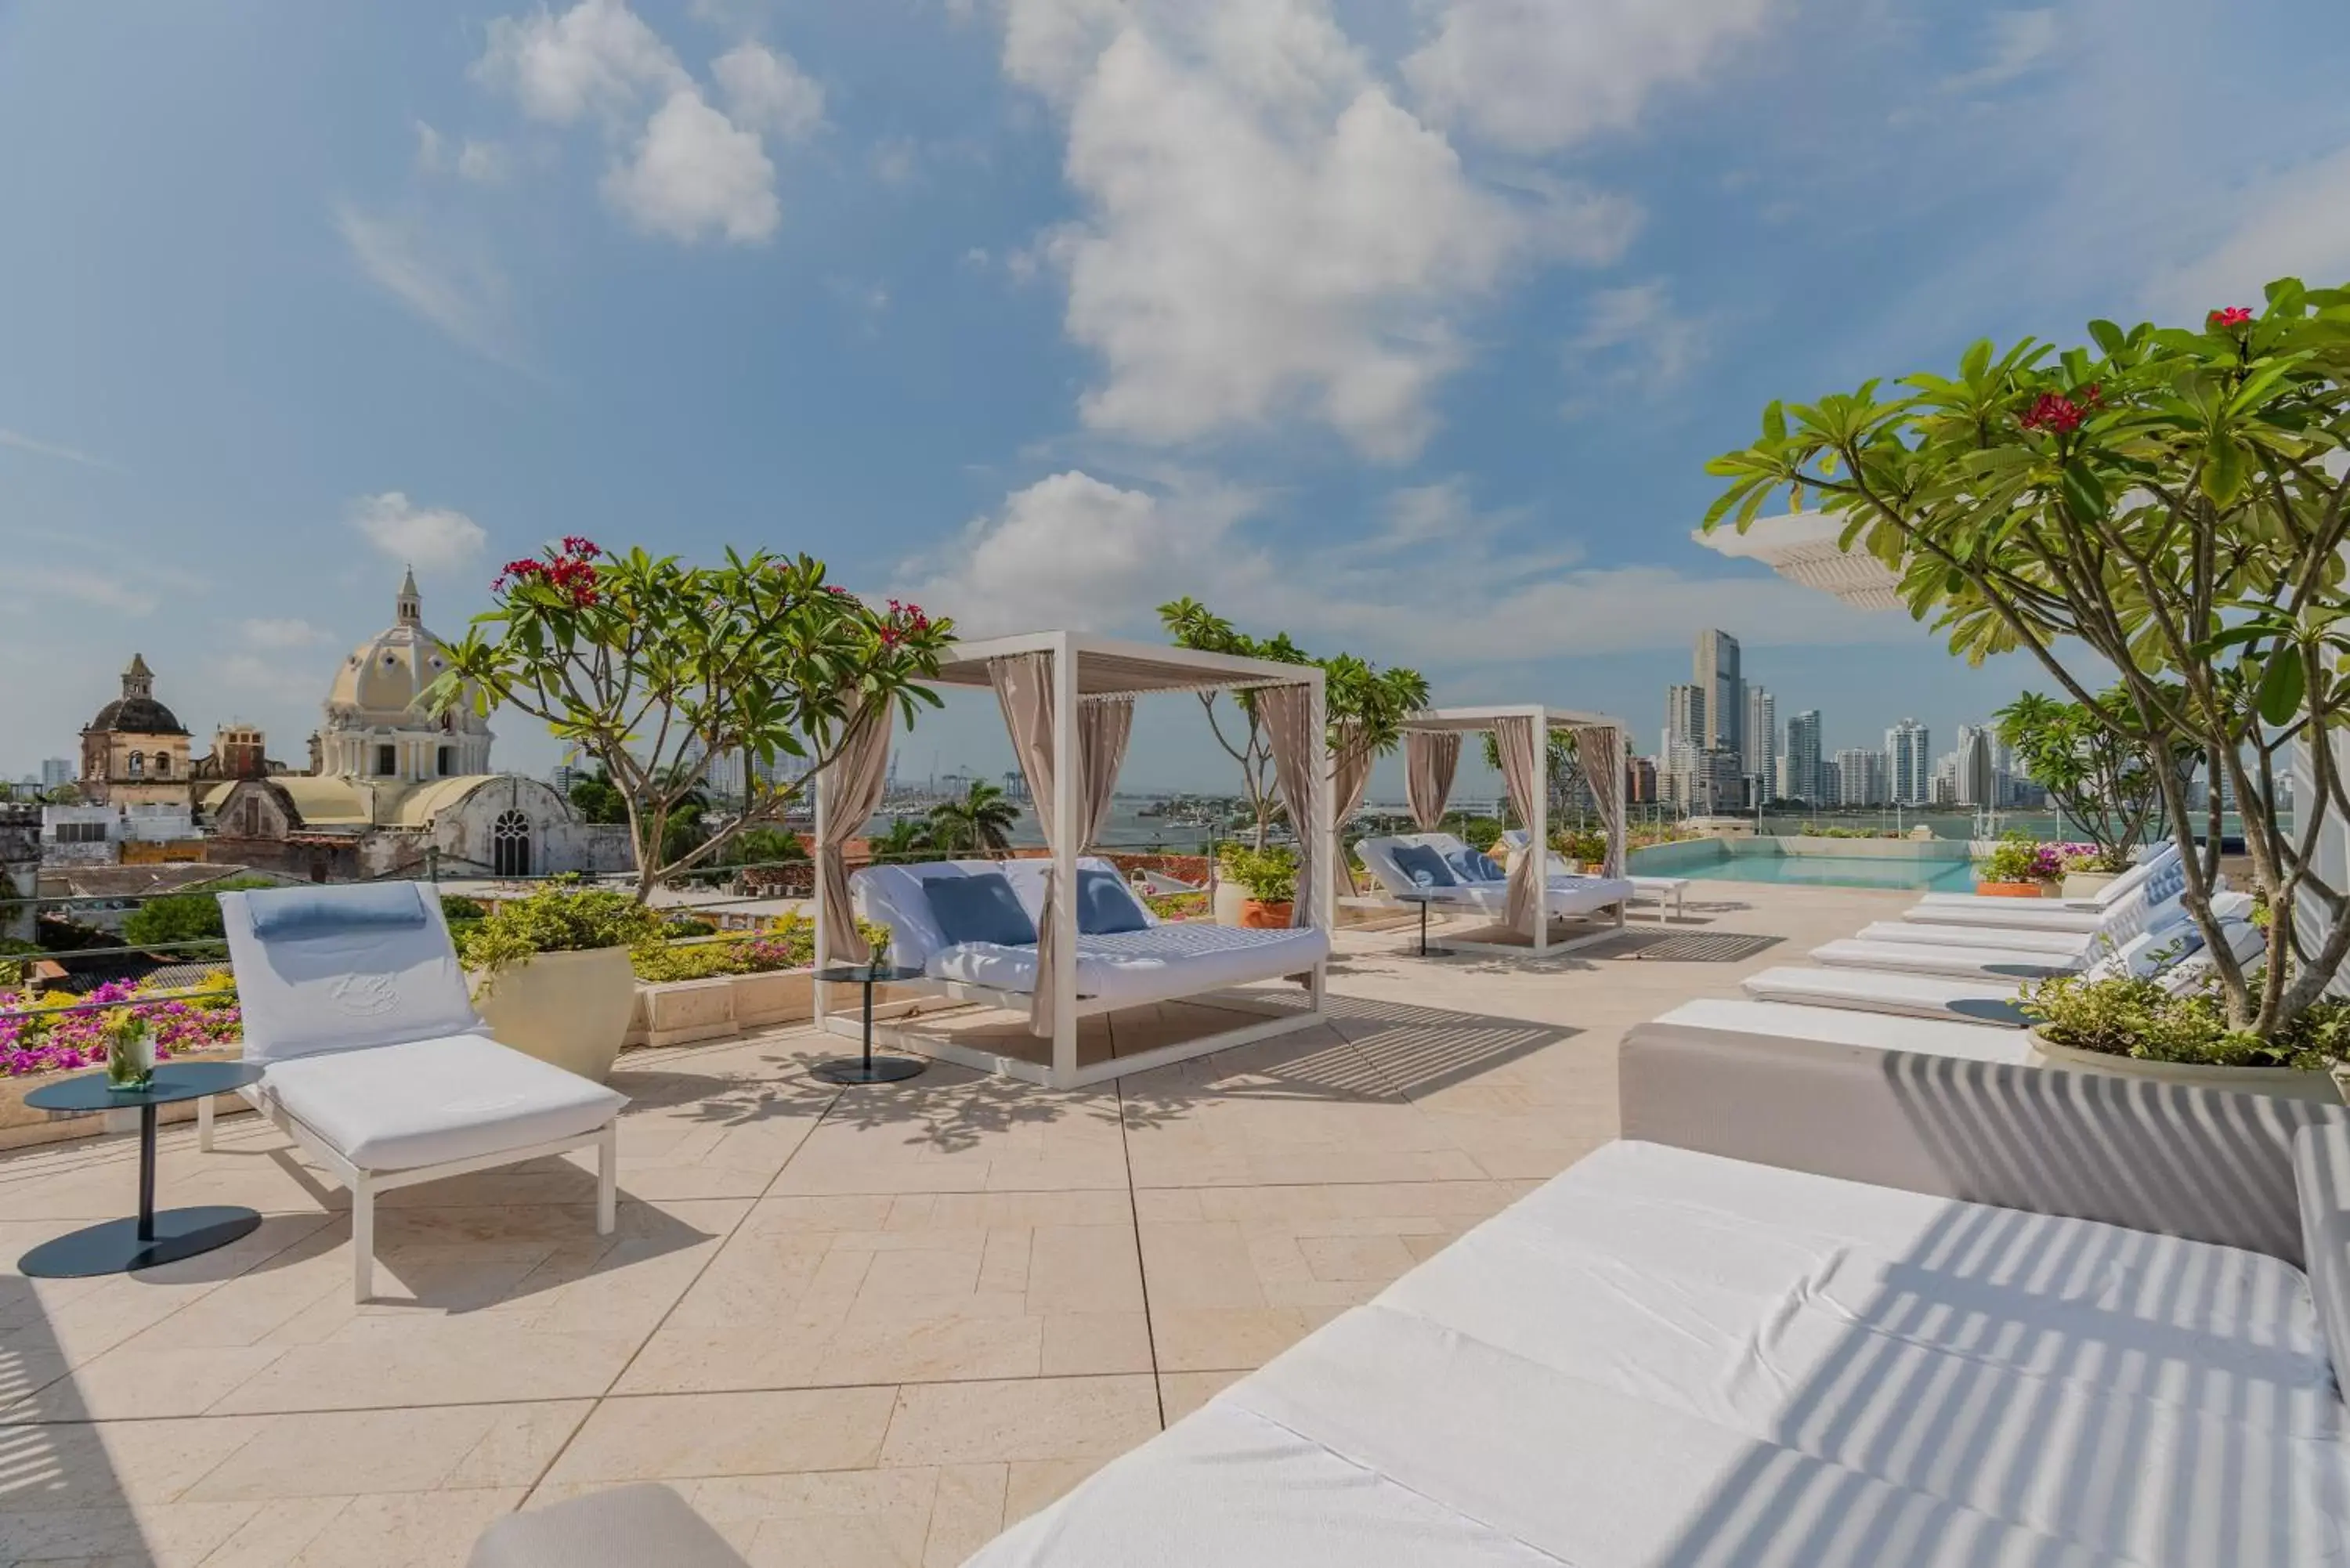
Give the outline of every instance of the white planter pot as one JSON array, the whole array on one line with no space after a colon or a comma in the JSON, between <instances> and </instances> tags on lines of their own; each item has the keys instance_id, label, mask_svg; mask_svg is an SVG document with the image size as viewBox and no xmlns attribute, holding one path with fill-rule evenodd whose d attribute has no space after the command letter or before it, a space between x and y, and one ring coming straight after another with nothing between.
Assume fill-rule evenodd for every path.
<instances>
[{"instance_id":1,"label":"white planter pot","mask_svg":"<svg viewBox=\"0 0 2350 1568\"><path fill-rule=\"evenodd\" d=\"M2036 1027L2030 1032L2033 1064L2061 1070L2074 1070L2232 1092L2260 1094L2334 1104L2343 1103L2342 1087L2330 1074L2269 1067L2240 1067L2150 1061L2077 1049L2045 1039Z\"/></svg>"},{"instance_id":2,"label":"white planter pot","mask_svg":"<svg viewBox=\"0 0 2350 1568\"><path fill-rule=\"evenodd\" d=\"M627 948L579 951L541 953L500 972L486 988L476 976L474 1002L500 1043L599 1083L608 1076L629 1025L637 985Z\"/></svg>"},{"instance_id":3,"label":"white planter pot","mask_svg":"<svg viewBox=\"0 0 2350 1568\"><path fill-rule=\"evenodd\" d=\"M1216 885L1212 903L1214 923L1223 927L1237 928L1241 926L1243 908L1250 897L1246 889L1237 882L1220 880Z\"/></svg>"},{"instance_id":4,"label":"white planter pot","mask_svg":"<svg viewBox=\"0 0 2350 1568\"><path fill-rule=\"evenodd\" d=\"M2066 872L2061 883L2061 897L2067 899L2085 899L2094 898L2119 877L2119 872Z\"/></svg>"}]
</instances>

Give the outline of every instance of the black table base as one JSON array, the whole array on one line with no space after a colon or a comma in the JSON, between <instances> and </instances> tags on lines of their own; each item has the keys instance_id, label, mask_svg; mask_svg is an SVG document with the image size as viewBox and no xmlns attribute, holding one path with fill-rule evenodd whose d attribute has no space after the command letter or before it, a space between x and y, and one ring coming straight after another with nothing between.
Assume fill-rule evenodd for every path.
<instances>
[{"instance_id":1,"label":"black table base","mask_svg":"<svg viewBox=\"0 0 2350 1568\"><path fill-rule=\"evenodd\" d=\"M848 1085L899 1082L917 1076L926 1069L925 1062L903 1057L880 1057L877 1058L845 1058L820 1062L810 1069L812 1075L825 1082Z\"/></svg>"},{"instance_id":2,"label":"black table base","mask_svg":"<svg viewBox=\"0 0 2350 1568\"><path fill-rule=\"evenodd\" d=\"M1428 940L1428 924L1430 899L1417 900L1419 908L1417 956L1422 957L1443 956L1452 956L1452 950L1443 947L1431 947Z\"/></svg>"},{"instance_id":3,"label":"black table base","mask_svg":"<svg viewBox=\"0 0 2350 1568\"><path fill-rule=\"evenodd\" d=\"M111 1220L62 1236L31 1249L18 1262L17 1270L26 1277L56 1279L83 1278L134 1271L182 1261L223 1247L257 1230L262 1217L253 1210L234 1206L203 1206L157 1211L147 1227L136 1217Z\"/></svg>"}]
</instances>

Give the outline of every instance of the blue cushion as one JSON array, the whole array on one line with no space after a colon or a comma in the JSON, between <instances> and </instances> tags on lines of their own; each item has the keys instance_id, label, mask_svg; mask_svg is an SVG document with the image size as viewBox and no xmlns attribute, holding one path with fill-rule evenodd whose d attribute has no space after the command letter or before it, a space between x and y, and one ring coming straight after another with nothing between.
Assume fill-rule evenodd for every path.
<instances>
[{"instance_id":1,"label":"blue cushion","mask_svg":"<svg viewBox=\"0 0 2350 1568\"><path fill-rule=\"evenodd\" d=\"M2186 869L2182 859L2174 859L2147 878L2146 891L2148 901L2153 904L2164 903L2182 894L2186 882Z\"/></svg>"},{"instance_id":2,"label":"blue cushion","mask_svg":"<svg viewBox=\"0 0 2350 1568\"><path fill-rule=\"evenodd\" d=\"M1114 873L1094 868L1080 868L1077 875L1077 924L1080 934L1094 935L1145 930L1150 928L1149 919L1121 877Z\"/></svg>"},{"instance_id":3,"label":"blue cushion","mask_svg":"<svg viewBox=\"0 0 2350 1568\"><path fill-rule=\"evenodd\" d=\"M1036 928L1003 874L991 872L970 877L930 878L921 885L932 915L948 944L991 943L1010 946L1035 946L1038 940Z\"/></svg>"},{"instance_id":4,"label":"blue cushion","mask_svg":"<svg viewBox=\"0 0 2350 1568\"><path fill-rule=\"evenodd\" d=\"M426 923L427 912L415 885L405 881L328 887L255 890L245 895L254 932L259 938L283 940L321 937L354 929L414 928Z\"/></svg>"},{"instance_id":5,"label":"blue cushion","mask_svg":"<svg viewBox=\"0 0 2350 1568\"><path fill-rule=\"evenodd\" d=\"M1506 873L1487 855L1471 848L1443 857L1461 882L1471 884L1506 881Z\"/></svg>"},{"instance_id":6,"label":"blue cushion","mask_svg":"<svg viewBox=\"0 0 2350 1568\"><path fill-rule=\"evenodd\" d=\"M1459 879L1436 849L1430 846L1419 845L1398 845L1393 851L1393 858L1399 870L1420 887L1452 887L1458 885Z\"/></svg>"}]
</instances>

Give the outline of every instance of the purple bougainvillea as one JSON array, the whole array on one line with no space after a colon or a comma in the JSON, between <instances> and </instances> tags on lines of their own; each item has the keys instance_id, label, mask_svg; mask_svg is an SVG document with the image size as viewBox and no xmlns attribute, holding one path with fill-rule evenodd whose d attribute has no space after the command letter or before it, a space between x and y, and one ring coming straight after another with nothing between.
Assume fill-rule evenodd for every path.
<instances>
[{"instance_id":1,"label":"purple bougainvillea","mask_svg":"<svg viewBox=\"0 0 2350 1568\"><path fill-rule=\"evenodd\" d=\"M103 1008L108 1005L131 1005L151 1020L156 1037L158 1060L236 1043L241 1037L241 1015L232 990L213 988L209 995L193 999L147 1001L148 990L128 981L109 981L85 996L41 996L0 991L0 1014L93 1003L91 1010L29 1017L0 1017L0 1076L16 1076L102 1065L107 1055Z\"/></svg>"}]
</instances>

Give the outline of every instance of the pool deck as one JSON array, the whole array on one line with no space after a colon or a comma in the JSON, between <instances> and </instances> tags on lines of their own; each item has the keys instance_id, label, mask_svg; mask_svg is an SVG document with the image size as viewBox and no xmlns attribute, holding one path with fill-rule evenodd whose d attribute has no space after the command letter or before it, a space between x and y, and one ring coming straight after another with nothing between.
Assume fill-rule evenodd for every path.
<instances>
[{"instance_id":1,"label":"pool deck","mask_svg":"<svg viewBox=\"0 0 2350 1568\"><path fill-rule=\"evenodd\" d=\"M460 1563L481 1525L500 1511L643 1478L674 1483L756 1564L949 1564L1616 1134L1615 1047L1626 1028L1908 906L1914 893L1711 881L1691 886L1687 922L1660 926L1647 907L1618 939L1550 959L1410 957L1411 929L1339 933L1326 1025L1084 1092L1055 1093L940 1065L905 1085L836 1090L804 1071L837 1044L805 1029L623 1059L619 1233L598 1238L586 1163L557 1159L395 1191L381 1200L377 1302L350 1302L346 1202L265 1125L227 1120L211 1155L182 1130L163 1137L161 1201L245 1203L266 1216L257 1233L223 1251L132 1277L32 1282L12 1272L25 1249L130 1206L136 1148L119 1137L0 1157L0 1563L231 1566Z\"/></svg>"}]
</instances>

